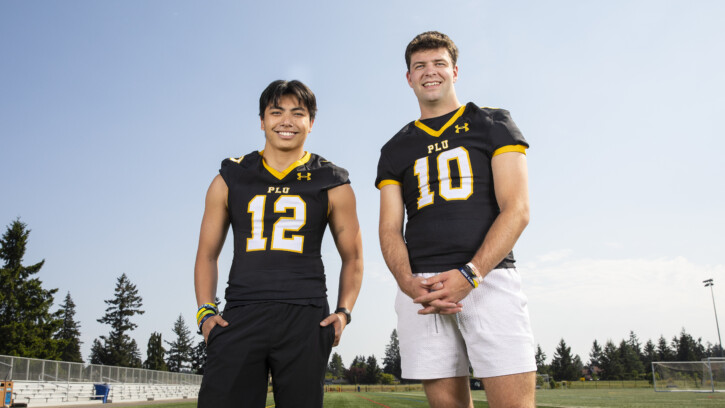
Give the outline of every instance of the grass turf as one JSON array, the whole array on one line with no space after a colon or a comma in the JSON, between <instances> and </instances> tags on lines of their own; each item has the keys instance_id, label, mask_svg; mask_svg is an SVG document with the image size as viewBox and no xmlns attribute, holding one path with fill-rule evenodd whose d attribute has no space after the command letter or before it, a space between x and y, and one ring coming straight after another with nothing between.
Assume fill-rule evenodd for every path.
<instances>
[{"instance_id":1,"label":"grass turf","mask_svg":"<svg viewBox=\"0 0 725 408\"><path fill-rule=\"evenodd\" d=\"M567 408L571 407L606 408L658 408L663 407L694 408L721 407L725 406L725 393L697 393L683 392L657 393L650 389L592 389L570 390L538 390L537 395L537 408ZM429 407L423 392L361 392L326 393L324 408L424 408ZM135 408L196 408L196 402L191 402L149 405L139 405ZM487 408L484 391L474 391L473 395L475 408ZM274 401L270 393L267 402L268 407L274 407Z\"/></svg>"}]
</instances>

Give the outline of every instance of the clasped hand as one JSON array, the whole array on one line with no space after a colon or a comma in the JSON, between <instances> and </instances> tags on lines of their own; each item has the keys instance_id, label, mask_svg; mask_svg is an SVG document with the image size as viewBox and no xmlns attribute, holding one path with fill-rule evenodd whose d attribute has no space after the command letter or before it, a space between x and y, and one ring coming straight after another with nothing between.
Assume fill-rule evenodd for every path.
<instances>
[{"instance_id":1,"label":"clasped hand","mask_svg":"<svg viewBox=\"0 0 725 408\"><path fill-rule=\"evenodd\" d=\"M457 269L453 269L428 278L414 277L405 292L412 298L414 303L423 305L423 309L418 311L419 314L454 314L462 311L462 305L460 302L470 293L473 288Z\"/></svg>"}]
</instances>

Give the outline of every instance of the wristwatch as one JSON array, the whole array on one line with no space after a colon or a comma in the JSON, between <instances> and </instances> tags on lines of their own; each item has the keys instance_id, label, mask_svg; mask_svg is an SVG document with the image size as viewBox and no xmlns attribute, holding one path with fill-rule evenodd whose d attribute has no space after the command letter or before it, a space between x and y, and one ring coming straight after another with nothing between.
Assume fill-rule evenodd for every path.
<instances>
[{"instance_id":1,"label":"wristwatch","mask_svg":"<svg viewBox=\"0 0 725 408\"><path fill-rule=\"evenodd\" d=\"M334 313L342 313L345 315L346 319L346 324L350 324L351 320L351 312L346 308L342 307L338 307L335 311Z\"/></svg>"}]
</instances>

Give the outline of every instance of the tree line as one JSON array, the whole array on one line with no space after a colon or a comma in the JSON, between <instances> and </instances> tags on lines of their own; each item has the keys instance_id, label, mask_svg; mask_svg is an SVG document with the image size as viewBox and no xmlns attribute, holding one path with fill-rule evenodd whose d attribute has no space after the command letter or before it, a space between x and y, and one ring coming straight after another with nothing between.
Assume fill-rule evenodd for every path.
<instances>
[{"instance_id":1,"label":"tree line","mask_svg":"<svg viewBox=\"0 0 725 408\"><path fill-rule=\"evenodd\" d=\"M0 354L13 356L84 363L80 349L80 323L75 320L75 305L69 291L57 311L51 311L57 289L44 289L40 280L35 276L42 268L44 260L29 266L22 265L30 232L26 224L16 219L7 228L0 241L0 258L3 262L0 274ZM113 299L105 300L107 307L104 314L97 321L110 326L109 334L94 340L91 349L90 363L176 372L202 373L206 354L204 339L195 344L181 314L173 325L174 340L162 342L161 333L152 332L147 344L147 359L143 362L136 341L128 335L138 326L131 319L136 315L143 314L143 301L136 287L123 273L117 280Z\"/></svg>"},{"instance_id":2,"label":"tree line","mask_svg":"<svg viewBox=\"0 0 725 408\"><path fill-rule=\"evenodd\" d=\"M80 349L80 325L75 319L75 304L69 292L57 311L50 311L58 289L44 289L40 280L35 276L43 266L44 260L29 266L23 266L30 231L26 224L17 219L10 224L0 240L0 258L3 262L0 274L0 353L5 355L84 363ZM133 321L134 316L143 314L143 301L136 287L124 273L117 279L113 298L105 301L107 307L104 314L97 321L110 326L110 333L93 340L89 363L177 372L202 373L207 354L203 339L195 343L181 313L173 325L174 341L162 341L161 333L153 332L147 342L146 359L142 361L138 345L129 335L138 326ZM641 379L651 378L651 362L656 361L698 361L705 357L724 356L719 345L703 344L701 338L695 339L683 329L680 334L673 337L669 342L662 336L655 342L649 340L643 345L634 332L617 344L608 339L603 346L597 340L593 342L588 361L584 362L579 355L572 355L570 347L561 339L549 364L542 348L537 344L536 361L538 374L548 374L556 380L577 380L583 377L606 380ZM360 384L387 384L401 378L400 355L397 332L393 329L381 368L375 356L356 356L347 368L338 352L332 355L327 368L327 379Z\"/></svg>"},{"instance_id":3,"label":"tree line","mask_svg":"<svg viewBox=\"0 0 725 408\"><path fill-rule=\"evenodd\" d=\"M537 373L542 374L548 374L558 381L572 381L584 378L594 380L652 380L652 362L665 361L698 361L708 357L720 357L724 355L721 346L708 343L703 345L701 337L695 340L683 327L681 331L668 342L662 334L656 342L649 340L643 344L634 332L630 331L628 339L622 339L618 344L608 339L603 346L597 340L593 341L588 361L584 362L579 355L572 355L571 350L562 337L556 348L550 364L546 364L546 355L538 344L536 354Z\"/></svg>"},{"instance_id":4,"label":"tree line","mask_svg":"<svg viewBox=\"0 0 725 408\"><path fill-rule=\"evenodd\" d=\"M368 357L362 356L356 356L347 368L345 367L341 356L337 353L333 353L327 366L326 379L334 381L344 380L351 384L391 384L401 378L401 371L399 343L396 330L393 330L390 337L390 341L385 350L385 357L383 360L383 368L380 367L374 354Z\"/></svg>"}]
</instances>

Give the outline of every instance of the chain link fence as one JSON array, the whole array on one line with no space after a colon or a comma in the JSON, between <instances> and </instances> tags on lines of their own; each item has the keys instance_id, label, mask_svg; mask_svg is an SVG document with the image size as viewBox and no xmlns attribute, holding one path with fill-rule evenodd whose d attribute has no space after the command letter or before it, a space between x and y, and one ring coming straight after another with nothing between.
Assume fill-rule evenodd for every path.
<instances>
[{"instance_id":1,"label":"chain link fence","mask_svg":"<svg viewBox=\"0 0 725 408\"><path fill-rule=\"evenodd\" d=\"M65 382L123 383L161 384L180 385L201 385L202 375L168 372L134 368L77 363L26 358L0 355L0 379L18 381Z\"/></svg>"}]
</instances>

